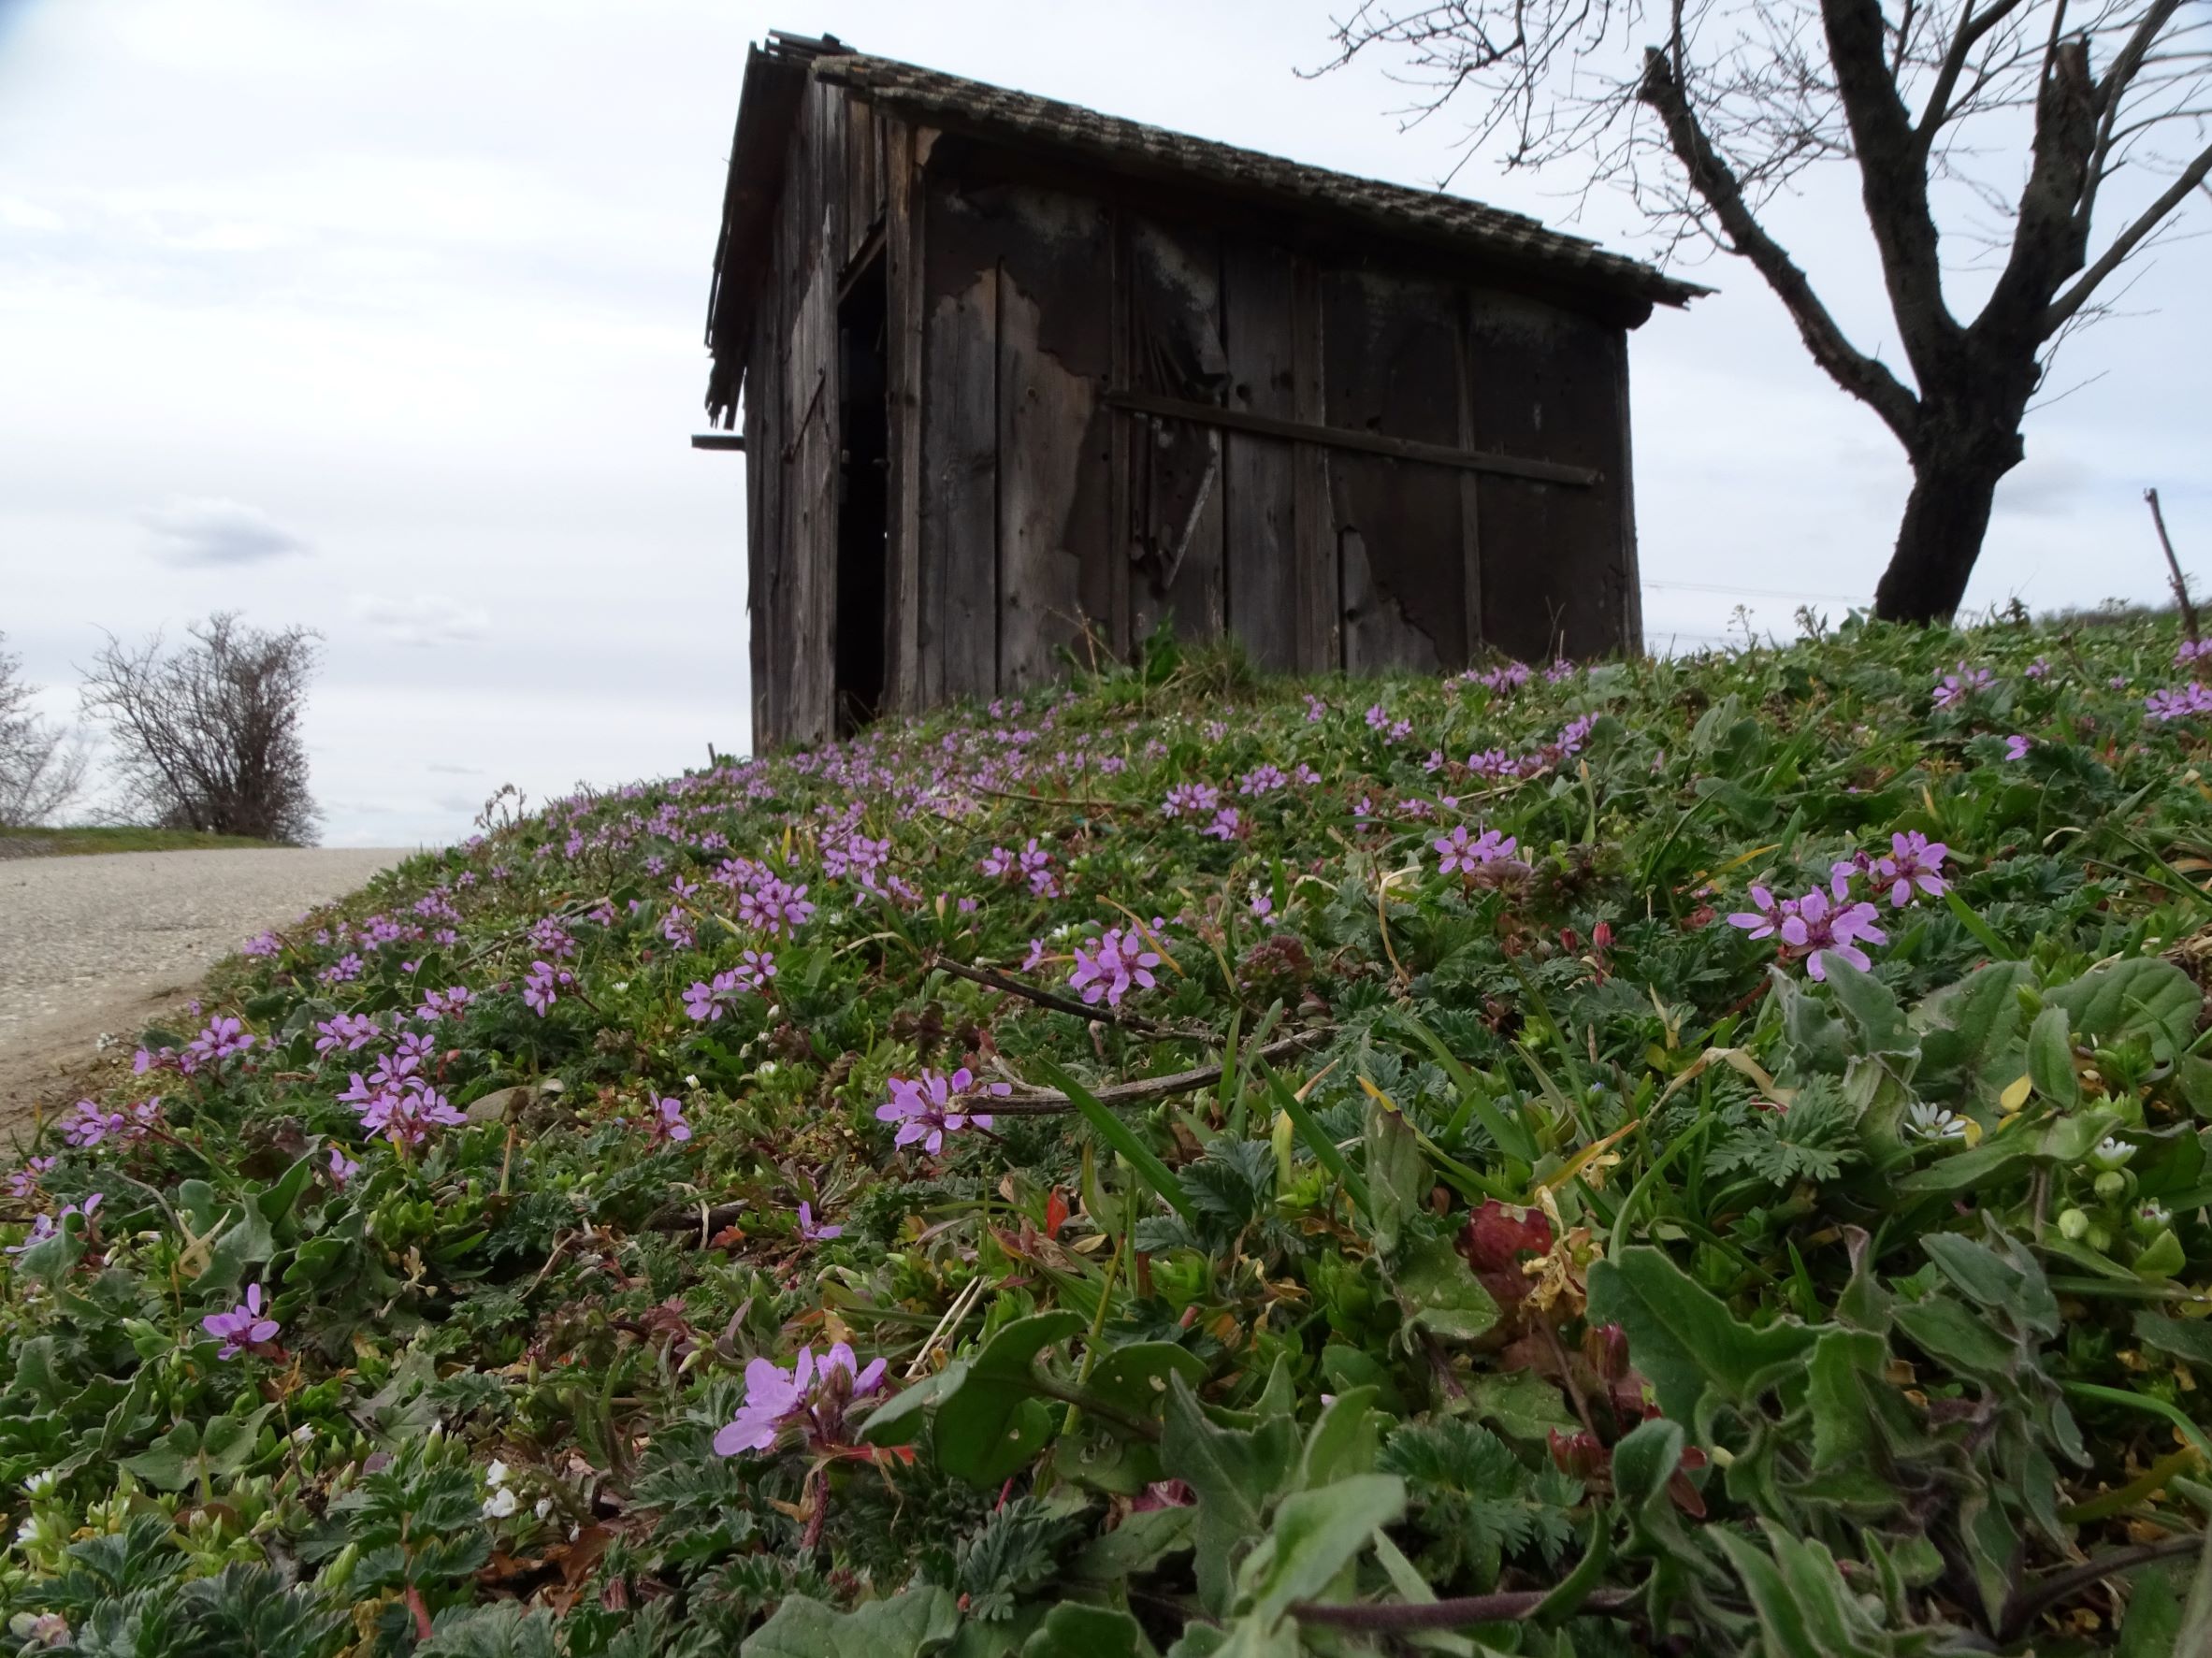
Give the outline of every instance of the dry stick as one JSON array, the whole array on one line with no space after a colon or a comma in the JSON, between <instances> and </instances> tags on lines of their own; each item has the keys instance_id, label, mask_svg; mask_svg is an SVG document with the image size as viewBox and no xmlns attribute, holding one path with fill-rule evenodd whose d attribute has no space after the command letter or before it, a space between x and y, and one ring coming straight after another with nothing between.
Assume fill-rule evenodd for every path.
<instances>
[{"instance_id":1,"label":"dry stick","mask_svg":"<svg viewBox=\"0 0 2212 1658\"><path fill-rule=\"evenodd\" d=\"M1217 1085L1226 1070L1226 1061L1169 1074L1101 1087L1092 1096L1108 1108L1168 1097ZM1074 1109L1074 1103L1063 1092L1038 1089L1009 1098L975 1095L976 1108L994 1116L1039 1116L1063 1114ZM1335 1032L1324 1027L1284 1037L1247 1056L1273 1061L1325 1041Z\"/></svg>"},{"instance_id":2,"label":"dry stick","mask_svg":"<svg viewBox=\"0 0 2212 1658\"><path fill-rule=\"evenodd\" d=\"M941 956L932 958L928 964L976 984L1026 999L1039 1005L1090 1021L1111 1023L1137 1034L1176 1039L1206 1040L1212 1032L1182 1031L1111 1008L1077 1002L987 968L976 967Z\"/></svg>"},{"instance_id":3,"label":"dry stick","mask_svg":"<svg viewBox=\"0 0 2212 1658\"><path fill-rule=\"evenodd\" d=\"M2188 636L2192 643L2201 642L2199 615L2189 593L2187 584L2163 521L2158 489L2149 487L2143 494L2149 508L2170 572L2170 583L2175 593Z\"/></svg>"},{"instance_id":4,"label":"dry stick","mask_svg":"<svg viewBox=\"0 0 2212 1658\"><path fill-rule=\"evenodd\" d=\"M1140 803L1050 796L970 785L974 792L1034 804L1094 813L1132 812L1144 813L1150 809Z\"/></svg>"},{"instance_id":5,"label":"dry stick","mask_svg":"<svg viewBox=\"0 0 2212 1658\"><path fill-rule=\"evenodd\" d=\"M2190 1534L2118 1551L2057 1573L2035 1583L2017 1588L2004 1608L1997 1636L2002 1643L2017 1639L2044 1610L2090 1584L2147 1564L2195 1552L2206 1542L2203 1534Z\"/></svg>"}]
</instances>

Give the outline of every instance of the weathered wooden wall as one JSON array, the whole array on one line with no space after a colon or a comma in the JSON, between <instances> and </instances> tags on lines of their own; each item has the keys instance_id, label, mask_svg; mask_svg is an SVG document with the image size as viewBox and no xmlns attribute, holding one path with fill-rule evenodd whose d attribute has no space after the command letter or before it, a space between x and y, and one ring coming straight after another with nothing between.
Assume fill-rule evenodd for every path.
<instances>
[{"instance_id":1,"label":"weathered wooden wall","mask_svg":"<svg viewBox=\"0 0 2212 1658\"><path fill-rule=\"evenodd\" d=\"M1455 669L1487 647L1532 659L1640 644L1622 327L1364 242L1357 250L1243 218L1177 211L1101 178L990 163L989 151L881 114L833 88L813 84L797 123L775 230L774 272L758 310L746 401L757 729L764 742L818 742L833 725L838 284L881 226L889 260L891 430L888 702L901 710L1025 689L1053 675L1061 650L1123 652L1167 615L1191 639L1234 632L1262 668L1294 671ZM1263 417L1595 469L1597 485L1534 482L1111 407L1114 393L1149 394Z\"/></svg>"}]
</instances>

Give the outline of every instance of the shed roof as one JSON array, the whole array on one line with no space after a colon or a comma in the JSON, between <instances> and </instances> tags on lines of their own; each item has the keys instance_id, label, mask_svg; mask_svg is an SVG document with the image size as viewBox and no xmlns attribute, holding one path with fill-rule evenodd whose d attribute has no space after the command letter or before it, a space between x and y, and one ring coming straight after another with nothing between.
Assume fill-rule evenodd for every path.
<instances>
[{"instance_id":1,"label":"shed roof","mask_svg":"<svg viewBox=\"0 0 2212 1658\"><path fill-rule=\"evenodd\" d=\"M1376 233L1457 250L1503 265L1564 279L1567 285L1637 301L1679 306L1710 291L1529 217L1441 191L1424 191L1326 169L891 59L854 51L831 36L817 40L778 33L750 55L732 157L706 339L716 358L707 406L716 418L729 418L741 377L751 299L765 258L769 220L801 92L809 76L912 118L1032 151L1058 151L1112 170L1145 175L1260 201L1295 216L1361 223Z\"/></svg>"}]
</instances>

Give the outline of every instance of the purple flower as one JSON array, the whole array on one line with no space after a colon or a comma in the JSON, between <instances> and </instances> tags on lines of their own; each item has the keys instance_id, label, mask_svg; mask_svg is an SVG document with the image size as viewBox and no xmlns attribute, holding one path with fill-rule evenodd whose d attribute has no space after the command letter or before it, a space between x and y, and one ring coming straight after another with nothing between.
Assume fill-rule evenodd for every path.
<instances>
[{"instance_id":1,"label":"purple flower","mask_svg":"<svg viewBox=\"0 0 2212 1658\"><path fill-rule=\"evenodd\" d=\"M1827 977L1827 958L1832 955L1862 972L1871 970L1871 961L1856 941L1886 943L1886 935L1876 924L1878 913L1872 903L1861 902L1845 905L1831 902L1828 893L1817 887L1795 901L1795 910L1782 920L1778 933L1791 951L1803 954L1809 975L1817 981Z\"/></svg>"},{"instance_id":2,"label":"purple flower","mask_svg":"<svg viewBox=\"0 0 2212 1658\"><path fill-rule=\"evenodd\" d=\"M1239 785L1239 793L1249 797L1254 797L1283 788L1288 785L1285 774L1273 764L1264 764L1244 774Z\"/></svg>"},{"instance_id":3,"label":"purple flower","mask_svg":"<svg viewBox=\"0 0 2212 1658\"><path fill-rule=\"evenodd\" d=\"M831 1240L841 1236L844 1229L842 1225L816 1223L810 1202L802 1200L798 1211L800 1237L807 1242L822 1242Z\"/></svg>"},{"instance_id":4,"label":"purple flower","mask_svg":"<svg viewBox=\"0 0 2212 1658\"><path fill-rule=\"evenodd\" d=\"M1244 832L1244 821L1236 808L1224 806L1217 811L1212 819L1201 832L1207 836L1226 842L1241 838Z\"/></svg>"},{"instance_id":5,"label":"purple flower","mask_svg":"<svg viewBox=\"0 0 2212 1658\"><path fill-rule=\"evenodd\" d=\"M2028 755L2031 745L2031 741L2026 735L2014 734L2005 738L2006 747L2005 758L2009 761L2024 759Z\"/></svg>"},{"instance_id":6,"label":"purple flower","mask_svg":"<svg viewBox=\"0 0 2212 1658\"><path fill-rule=\"evenodd\" d=\"M1471 842L1464 825L1455 828L1449 836L1439 838L1431 843L1440 855L1440 872L1470 873L1483 864L1512 857L1517 850L1517 838L1502 835L1496 829L1484 829Z\"/></svg>"},{"instance_id":7,"label":"purple flower","mask_svg":"<svg viewBox=\"0 0 2212 1658\"><path fill-rule=\"evenodd\" d=\"M242 953L250 958L262 959L276 956L282 949L282 942L274 931L266 930L247 942L242 947Z\"/></svg>"},{"instance_id":8,"label":"purple flower","mask_svg":"<svg viewBox=\"0 0 2212 1658\"><path fill-rule=\"evenodd\" d=\"M1517 660L1481 674L1478 682L1495 693L1507 693L1525 685L1531 676L1531 670L1527 665Z\"/></svg>"},{"instance_id":9,"label":"purple flower","mask_svg":"<svg viewBox=\"0 0 2212 1658\"><path fill-rule=\"evenodd\" d=\"M227 1312L206 1315L201 1320L204 1331L226 1344L219 1349L218 1358L228 1360L242 1350L258 1350L272 1343L282 1328L276 1319L264 1316L262 1286L257 1282L247 1286L244 1300Z\"/></svg>"},{"instance_id":10,"label":"purple flower","mask_svg":"<svg viewBox=\"0 0 2212 1658\"><path fill-rule=\"evenodd\" d=\"M735 984L734 974L726 973L717 975L713 984L695 982L683 993L686 1013L695 1022L717 1021L724 1014L724 993L733 988Z\"/></svg>"},{"instance_id":11,"label":"purple flower","mask_svg":"<svg viewBox=\"0 0 2212 1658\"><path fill-rule=\"evenodd\" d=\"M418 1017L428 1020L459 1016L473 1000L473 993L468 987L455 986L441 991L434 989L426 992L417 1014Z\"/></svg>"},{"instance_id":12,"label":"purple flower","mask_svg":"<svg viewBox=\"0 0 2212 1658\"><path fill-rule=\"evenodd\" d=\"M1202 782L1174 786L1168 792L1162 808L1163 815L1172 817L1182 815L1198 816L1214 811L1220 803L1220 792L1212 786Z\"/></svg>"},{"instance_id":13,"label":"purple flower","mask_svg":"<svg viewBox=\"0 0 2212 1658\"><path fill-rule=\"evenodd\" d=\"M557 1000L557 988L574 984L574 973L541 959L533 961L526 978L523 992L524 1002L542 1017L545 1017Z\"/></svg>"},{"instance_id":14,"label":"purple flower","mask_svg":"<svg viewBox=\"0 0 2212 1658\"><path fill-rule=\"evenodd\" d=\"M1080 990L1087 1004L1104 1000L1109 1007L1118 1007L1133 987L1154 988L1156 981L1149 970L1162 964L1160 956L1145 947L1145 941L1136 930L1115 928L1089 940L1075 950L1076 964L1068 981L1071 987Z\"/></svg>"},{"instance_id":15,"label":"purple flower","mask_svg":"<svg viewBox=\"0 0 2212 1658\"><path fill-rule=\"evenodd\" d=\"M1915 899L1915 888L1930 897L1942 896L1948 887L1940 871L1947 851L1946 844L1930 842L1919 830L1891 835L1892 856L1880 859L1874 866L1877 888L1887 887L1892 906L1902 907Z\"/></svg>"},{"instance_id":16,"label":"purple flower","mask_svg":"<svg viewBox=\"0 0 2212 1658\"><path fill-rule=\"evenodd\" d=\"M1311 693L1304 693L1307 723L1318 723L1324 718L1327 711L1327 704L1319 697Z\"/></svg>"},{"instance_id":17,"label":"purple flower","mask_svg":"<svg viewBox=\"0 0 2212 1658\"><path fill-rule=\"evenodd\" d=\"M2179 665L2202 658L2212 657L2212 640L2184 640L2177 646L2174 660Z\"/></svg>"},{"instance_id":18,"label":"purple flower","mask_svg":"<svg viewBox=\"0 0 2212 1658\"><path fill-rule=\"evenodd\" d=\"M1048 959L1048 950L1043 939L1033 937L1021 965L1023 972L1034 972Z\"/></svg>"},{"instance_id":19,"label":"purple flower","mask_svg":"<svg viewBox=\"0 0 2212 1658\"><path fill-rule=\"evenodd\" d=\"M1731 913L1727 918L1729 925L1747 930L1754 940L1773 936L1786 918L1795 914L1796 901L1776 901L1771 890L1764 886L1755 885L1748 891L1755 907L1754 911Z\"/></svg>"},{"instance_id":20,"label":"purple flower","mask_svg":"<svg viewBox=\"0 0 2212 1658\"><path fill-rule=\"evenodd\" d=\"M341 1146L334 1143L328 1146L327 1172L334 1187L342 1189L352 1178L360 1173L360 1163L347 1157Z\"/></svg>"},{"instance_id":21,"label":"purple flower","mask_svg":"<svg viewBox=\"0 0 2212 1658\"><path fill-rule=\"evenodd\" d=\"M2146 700L2146 715L2156 722L2169 722L2193 714L2212 713L2212 692L2200 682L2192 682L2185 687L2164 689L2151 694Z\"/></svg>"},{"instance_id":22,"label":"purple flower","mask_svg":"<svg viewBox=\"0 0 2212 1658\"><path fill-rule=\"evenodd\" d=\"M888 1365L879 1357L861 1369L849 1344L832 1344L817 1365L811 1347L802 1349L790 1371L759 1357L746 1365L742 1402L735 1417L714 1435L714 1450L723 1457L773 1450L787 1429L802 1426L811 1446L820 1449L845 1444L844 1418L847 1406L878 1391Z\"/></svg>"},{"instance_id":23,"label":"purple flower","mask_svg":"<svg viewBox=\"0 0 2212 1658\"><path fill-rule=\"evenodd\" d=\"M54 1167L56 1159L51 1156L28 1158L21 1169L10 1172L7 1178L8 1194L11 1199L20 1202L29 1198L36 1188L40 1177Z\"/></svg>"},{"instance_id":24,"label":"purple flower","mask_svg":"<svg viewBox=\"0 0 2212 1658\"><path fill-rule=\"evenodd\" d=\"M1370 706L1366 712L1364 718L1366 725L1372 730L1380 732L1385 730L1389 724L1389 714L1383 704L1379 702Z\"/></svg>"},{"instance_id":25,"label":"purple flower","mask_svg":"<svg viewBox=\"0 0 2212 1658\"><path fill-rule=\"evenodd\" d=\"M369 1015L340 1013L329 1020L318 1022L316 1028L319 1033L315 1047L318 1054L327 1054L342 1047L348 1051L355 1051L376 1038L380 1031L378 1021Z\"/></svg>"},{"instance_id":26,"label":"purple flower","mask_svg":"<svg viewBox=\"0 0 2212 1658\"><path fill-rule=\"evenodd\" d=\"M2025 668L2026 678L2041 680L2050 673L2050 666L2045 658L2039 657Z\"/></svg>"},{"instance_id":27,"label":"purple flower","mask_svg":"<svg viewBox=\"0 0 2212 1658\"><path fill-rule=\"evenodd\" d=\"M887 1080L891 1098L875 1111L877 1120L901 1124L894 1143L901 1147L919 1142L932 1156L942 1152L944 1135L972 1127L988 1130L994 1125L990 1115L965 1110L961 1102L973 1091L1004 1097L1011 1092L1010 1086L1001 1081L978 1088L971 1071L963 1066L947 1076L931 1068L913 1080L894 1076Z\"/></svg>"},{"instance_id":28,"label":"purple flower","mask_svg":"<svg viewBox=\"0 0 2212 1658\"><path fill-rule=\"evenodd\" d=\"M256 1038L244 1031L241 1023L236 1016L223 1016L210 1020L202 1031L187 1046L187 1052L204 1062L214 1063L243 1054L254 1045Z\"/></svg>"},{"instance_id":29,"label":"purple flower","mask_svg":"<svg viewBox=\"0 0 2212 1658\"><path fill-rule=\"evenodd\" d=\"M651 1139L655 1144L686 1142L692 1138L693 1130L683 1115L683 1103L671 1096L655 1099L653 1114L647 1117L645 1125Z\"/></svg>"},{"instance_id":30,"label":"purple flower","mask_svg":"<svg viewBox=\"0 0 2212 1658\"><path fill-rule=\"evenodd\" d=\"M94 1192L79 1204L69 1204L53 1216L40 1215L34 1218L31 1230L22 1243L6 1247L5 1254L19 1255L64 1233L66 1220L74 1215L86 1221L86 1228L80 1228L80 1233L89 1228L92 1217L103 1202L103 1194Z\"/></svg>"},{"instance_id":31,"label":"purple flower","mask_svg":"<svg viewBox=\"0 0 2212 1658\"><path fill-rule=\"evenodd\" d=\"M1990 670L1972 667L1961 660L1951 672L1943 675L1933 694L1933 704L1939 708L1949 707L1989 686L1994 680Z\"/></svg>"}]
</instances>

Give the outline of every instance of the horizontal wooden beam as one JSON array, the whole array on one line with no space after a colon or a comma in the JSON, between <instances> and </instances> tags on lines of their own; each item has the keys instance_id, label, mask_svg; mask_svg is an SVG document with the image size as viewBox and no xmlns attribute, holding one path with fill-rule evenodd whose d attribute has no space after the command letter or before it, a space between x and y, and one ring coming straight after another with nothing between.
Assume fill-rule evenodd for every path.
<instances>
[{"instance_id":1,"label":"horizontal wooden beam","mask_svg":"<svg viewBox=\"0 0 2212 1658\"><path fill-rule=\"evenodd\" d=\"M1595 469L1468 450L1363 431L1305 423L1142 392L1111 390L1105 400L1111 407L1164 419L1181 420L1271 438L1372 454L1419 463L1581 487L1595 486L1602 476Z\"/></svg>"},{"instance_id":2,"label":"horizontal wooden beam","mask_svg":"<svg viewBox=\"0 0 2212 1658\"><path fill-rule=\"evenodd\" d=\"M691 435L691 445L695 450L744 452L745 445L744 435L734 432L714 431Z\"/></svg>"}]
</instances>

